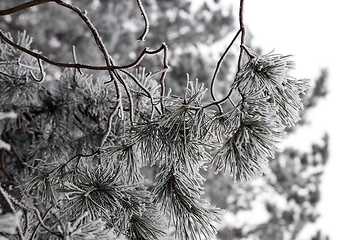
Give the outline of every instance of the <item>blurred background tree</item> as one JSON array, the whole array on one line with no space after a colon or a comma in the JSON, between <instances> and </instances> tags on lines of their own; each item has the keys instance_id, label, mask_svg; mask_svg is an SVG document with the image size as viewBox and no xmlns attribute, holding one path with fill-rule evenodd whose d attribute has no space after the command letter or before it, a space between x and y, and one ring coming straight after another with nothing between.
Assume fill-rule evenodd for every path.
<instances>
[{"instance_id":1,"label":"blurred background tree","mask_svg":"<svg viewBox=\"0 0 360 240\"><path fill-rule=\"evenodd\" d=\"M226 215L246 215L259 220L252 222L239 222L221 226L217 239L296 239L302 229L308 224L314 223L319 216L316 207L319 202L321 177L328 158L328 137L325 133L322 142L312 143L312 152L302 152L294 148L286 148L270 162L268 171L264 177L254 181L234 184L232 178L222 174L214 175L211 171L203 173L206 179L205 186L206 196L215 206L228 209ZM192 5L192 1L176 0L142 0L151 24L145 45L154 49L163 41L169 45L169 64L171 68L168 73L167 81L175 92L185 87L184 73L188 73L208 85L216 62L220 55L219 50L215 49L235 28L236 20L231 8L225 9L221 6L221 0L200 4L196 10ZM82 21L75 21L79 17L66 9L56 8L51 4L43 4L12 15L0 18L0 28L5 32L10 32L15 37L17 32L26 30L28 35L34 38L32 47L39 50L46 56L57 61L72 62L72 46L76 47L78 61L94 65L103 63L103 57L99 51L89 51L89 49L97 49L90 33ZM133 41L140 36L143 30L143 20L135 1L97 0L76 0L74 4L87 11L90 18L102 37L105 44L119 66L134 60L145 46L144 42ZM308 123L305 118L308 110L316 106L317 101L326 96L326 87L327 71L322 69L319 77L314 81L313 88L303 97L304 109L301 113L302 121L294 128L289 129L288 134L296 134L296 129ZM219 81L230 82L235 72L230 63L236 61L235 55L230 52L222 67L218 76ZM0 1L0 9L5 9L27 2L23 0ZM145 58L142 65L155 72L157 63ZM56 69L48 67L47 71L49 80L59 77ZM324 239L321 232L316 232L312 240ZM2 173L0 182L6 182L6 177ZM247 46L251 46L251 37L247 38ZM261 216L257 215L259 208L263 210ZM154 177L150 171L148 177Z\"/></svg>"}]
</instances>

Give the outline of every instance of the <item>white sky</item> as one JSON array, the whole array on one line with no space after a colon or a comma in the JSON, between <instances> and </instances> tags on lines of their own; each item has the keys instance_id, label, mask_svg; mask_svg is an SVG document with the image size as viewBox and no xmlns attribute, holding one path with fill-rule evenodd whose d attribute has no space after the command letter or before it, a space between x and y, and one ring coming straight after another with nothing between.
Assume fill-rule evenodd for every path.
<instances>
[{"instance_id":1,"label":"white sky","mask_svg":"<svg viewBox=\"0 0 360 240\"><path fill-rule=\"evenodd\" d=\"M322 183L322 196L319 208L322 216L318 221L317 226L330 235L331 240L358 238L358 216L360 212L360 196L357 184L360 183L358 146L360 134L360 129L358 120L359 112L360 78L356 71L359 67L358 57L360 53L360 34L358 33L360 20L360 2L352 0L334 1L336 0L247 0L245 4L245 21L254 36L254 44L261 47L265 52L270 51L274 48L278 52L286 54L294 54L297 65L296 76L302 78L313 78L317 76L321 67L326 67L329 71L329 93L326 100L322 102L309 116L312 123L311 128L300 132L302 139L319 139L324 131L330 132L330 157Z\"/></svg>"},{"instance_id":2,"label":"white sky","mask_svg":"<svg viewBox=\"0 0 360 240\"><path fill-rule=\"evenodd\" d=\"M360 194L357 185L360 181L360 162L358 145L360 136L359 115L360 75L356 71L360 68L358 58L360 54L360 35L359 31L360 19L360 1L352 0L337 1L333 0L245 0L244 13L245 24L254 37L252 44L260 48L266 53L275 49L275 53L294 54L297 68L294 73L295 77L313 79L319 76L321 68L326 67L329 71L328 95L325 101L321 101L308 117L311 122L310 127L297 132L296 146L311 147L312 141L320 142L324 132L328 132L330 136L330 158L323 177L321 193L321 201L318 207L322 216L318 219L316 227L306 229L301 239L310 239L308 233L312 234L318 229L322 229L324 233L329 234L331 240L346 239L358 239L358 216L360 212ZM237 7L240 0L222 0L233 4Z\"/></svg>"}]
</instances>

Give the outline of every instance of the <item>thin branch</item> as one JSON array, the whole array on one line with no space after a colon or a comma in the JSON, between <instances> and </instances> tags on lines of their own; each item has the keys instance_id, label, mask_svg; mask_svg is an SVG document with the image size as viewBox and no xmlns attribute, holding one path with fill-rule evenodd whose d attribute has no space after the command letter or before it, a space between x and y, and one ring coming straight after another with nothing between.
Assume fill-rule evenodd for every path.
<instances>
[{"instance_id":1,"label":"thin branch","mask_svg":"<svg viewBox=\"0 0 360 240\"><path fill-rule=\"evenodd\" d=\"M145 38L149 31L150 26L149 23L148 17L146 13L142 3L141 0L137 0L137 3L139 8L141 12L142 17L143 15L145 25L144 30L140 37L136 40L141 41L145 41Z\"/></svg>"},{"instance_id":2,"label":"thin branch","mask_svg":"<svg viewBox=\"0 0 360 240\"><path fill-rule=\"evenodd\" d=\"M256 55L249 50L251 49L248 49L245 45L241 45L241 48L244 49L248 56L253 59L254 58L256 58Z\"/></svg>"},{"instance_id":3,"label":"thin branch","mask_svg":"<svg viewBox=\"0 0 360 240\"><path fill-rule=\"evenodd\" d=\"M240 28L240 29L242 33L241 39L241 43L240 46L244 45L245 43L245 28L244 24L243 19L244 0L240 0L239 18ZM243 54L243 48L241 48L240 51L238 62L238 73L240 72L241 66L241 62Z\"/></svg>"},{"instance_id":4,"label":"thin branch","mask_svg":"<svg viewBox=\"0 0 360 240\"><path fill-rule=\"evenodd\" d=\"M167 71L168 67L169 69L167 56L168 52L168 48L165 42L163 42L162 45L164 52L163 59L163 63L165 71L162 74L160 79L161 89L161 107L162 113L165 113L164 99L165 95L165 79Z\"/></svg>"},{"instance_id":5,"label":"thin branch","mask_svg":"<svg viewBox=\"0 0 360 240\"><path fill-rule=\"evenodd\" d=\"M3 16L12 14L29 8L34 6L49 2L53 1L51 0L32 0L34 1L27 2L23 4L19 5L9 9L4 10L0 10L0 16Z\"/></svg>"},{"instance_id":6,"label":"thin branch","mask_svg":"<svg viewBox=\"0 0 360 240\"><path fill-rule=\"evenodd\" d=\"M38 57L37 61L38 59L38 63L40 71L41 76L39 80L37 77L36 78L32 71L29 72L31 77L33 78L33 80L39 83L43 82L45 79L45 70L44 72L43 67L40 59Z\"/></svg>"},{"instance_id":7,"label":"thin branch","mask_svg":"<svg viewBox=\"0 0 360 240\"><path fill-rule=\"evenodd\" d=\"M108 66L101 66L89 65L77 63L71 64L73 63L67 63L57 62L50 59L42 55L25 48L17 44L7 37L6 36L4 32L0 29L0 38L5 42L11 46L38 59L40 59L49 64L60 67L71 68L81 69L96 70L106 70L127 69L137 66L143 59L147 54L156 54L163 50L164 46L158 47L160 48L152 51L149 51L147 47L142 51L137 59L133 62L127 65L119 66L112 65Z\"/></svg>"},{"instance_id":8,"label":"thin branch","mask_svg":"<svg viewBox=\"0 0 360 240\"><path fill-rule=\"evenodd\" d=\"M72 47L72 52L74 63L77 64L76 50L74 44ZM76 69L79 71L80 75L83 75L83 73L80 68Z\"/></svg>"},{"instance_id":9,"label":"thin branch","mask_svg":"<svg viewBox=\"0 0 360 240\"><path fill-rule=\"evenodd\" d=\"M213 106L213 105L217 105L219 108L220 104L221 104L228 100L232 94L234 90L234 88L231 88L231 89L227 95L228 96L226 96L222 99L208 104L204 106L203 107L203 108L207 108ZM222 112L219 113L222 114Z\"/></svg>"},{"instance_id":10,"label":"thin branch","mask_svg":"<svg viewBox=\"0 0 360 240\"><path fill-rule=\"evenodd\" d=\"M52 230L48 227L45 224L40 214L39 210L35 208L30 208L33 210L34 210L37 217L41 226L47 231L50 233L59 237L62 238L64 237L63 234L59 233L60 232L56 232Z\"/></svg>"},{"instance_id":11,"label":"thin branch","mask_svg":"<svg viewBox=\"0 0 360 240\"><path fill-rule=\"evenodd\" d=\"M242 31L240 28L234 37L231 42L226 49L217 63L217 67L216 68L211 82L210 89L211 95L213 100L216 101L215 95L214 92L214 87L216 78L222 64L224 60L230 49L239 35Z\"/></svg>"},{"instance_id":12,"label":"thin branch","mask_svg":"<svg viewBox=\"0 0 360 240\"><path fill-rule=\"evenodd\" d=\"M226 50L219 60L211 83L210 89L211 95L214 101L214 102L211 103L203 107L206 108L215 105L217 105L221 114L223 112L221 107L220 104L224 102L230 98L232 94L234 89L232 87L231 89L227 95L227 96L222 99L218 101L217 102L215 97L214 90L214 86L215 80L221 65L229 50L241 32L241 42L240 46L244 46L245 40L245 27L243 21L243 12L244 0L240 0L239 19L240 24L240 28L230 44L227 48ZM238 62L238 66L237 73L239 73L241 66L241 61L243 54L244 49L245 48L241 47Z\"/></svg>"},{"instance_id":13,"label":"thin branch","mask_svg":"<svg viewBox=\"0 0 360 240\"><path fill-rule=\"evenodd\" d=\"M11 239L10 236L9 236L4 232L0 232L0 235L6 238L7 239Z\"/></svg>"},{"instance_id":14,"label":"thin branch","mask_svg":"<svg viewBox=\"0 0 360 240\"><path fill-rule=\"evenodd\" d=\"M117 71L114 71L114 73L117 79L123 86L127 95L129 103L130 119L130 123L132 127L134 125L133 120L134 118L133 103L130 91L128 87L121 76Z\"/></svg>"},{"instance_id":15,"label":"thin branch","mask_svg":"<svg viewBox=\"0 0 360 240\"><path fill-rule=\"evenodd\" d=\"M129 76L147 95L143 94L148 97L149 97L152 105L152 110L151 119L153 118L154 110L155 110L154 108L155 106L152 94L138 81L138 79L129 72L125 70L119 70Z\"/></svg>"},{"instance_id":16,"label":"thin branch","mask_svg":"<svg viewBox=\"0 0 360 240\"><path fill-rule=\"evenodd\" d=\"M152 95L139 81L134 75L129 72L125 70L119 70L124 73L132 79L142 90L146 93L148 97L152 99Z\"/></svg>"},{"instance_id":17,"label":"thin branch","mask_svg":"<svg viewBox=\"0 0 360 240\"><path fill-rule=\"evenodd\" d=\"M41 224L40 225L40 221L35 228L30 238L30 240L33 240ZM44 214L42 218L42 221L44 221L47 215L50 211L52 208L52 206L49 207L49 208Z\"/></svg>"},{"instance_id":18,"label":"thin branch","mask_svg":"<svg viewBox=\"0 0 360 240\"><path fill-rule=\"evenodd\" d=\"M65 7L77 13L79 16L84 22L88 27L92 33L96 43L101 52L103 53L106 63L107 66L111 66L112 65L111 62L109 53L108 53L104 44L97 30L86 15L86 11L82 11L82 10L75 6L65 2L61 0L52 0L55 2L60 5Z\"/></svg>"},{"instance_id":19,"label":"thin branch","mask_svg":"<svg viewBox=\"0 0 360 240\"><path fill-rule=\"evenodd\" d=\"M106 131L100 142L99 147L101 148L106 140L111 131L112 124L112 120L116 113L120 107L121 105L121 100L119 99L117 99L117 102L112 112L108 118ZM118 86L117 80L114 80L114 83ZM101 165L101 161L99 157L99 162Z\"/></svg>"},{"instance_id":20,"label":"thin branch","mask_svg":"<svg viewBox=\"0 0 360 240\"><path fill-rule=\"evenodd\" d=\"M78 154L74 156L65 163L59 167L54 168L54 169L49 172L48 171L45 175L45 177L47 177L52 173L58 170L63 168L72 161L77 158L79 158L79 159L83 157L85 158L86 157L91 157L95 155L100 153L100 151L98 150L92 153L87 155L85 154Z\"/></svg>"},{"instance_id":21,"label":"thin branch","mask_svg":"<svg viewBox=\"0 0 360 240\"><path fill-rule=\"evenodd\" d=\"M0 70L0 74L13 79L17 79L26 80L26 79L27 78L23 77L24 78L16 76L5 73L1 71Z\"/></svg>"},{"instance_id":22,"label":"thin branch","mask_svg":"<svg viewBox=\"0 0 360 240\"><path fill-rule=\"evenodd\" d=\"M14 198L9 195L0 185L0 193L3 197L8 205L12 212L15 213L15 209L13 203L11 202L13 202L22 208L26 209L30 209L34 211L42 227L50 233L54 235L58 236L62 238L64 237L61 233L55 232L48 227L46 226L41 217L39 210L35 208L28 207L18 201ZM25 239L19 227L17 227L18 235L20 239L21 240Z\"/></svg>"}]
</instances>

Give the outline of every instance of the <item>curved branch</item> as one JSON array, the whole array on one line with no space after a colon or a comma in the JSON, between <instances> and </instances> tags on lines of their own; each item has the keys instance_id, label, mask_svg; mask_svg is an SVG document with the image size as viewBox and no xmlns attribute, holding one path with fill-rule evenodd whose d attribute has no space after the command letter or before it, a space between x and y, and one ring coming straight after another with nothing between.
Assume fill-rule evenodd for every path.
<instances>
[{"instance_id":1,"label":"curved branch","mask_svg":"<svg viewBox=\"0 0 360 240\"><path fill-rule=\"evenodd\" d=\"M55 2L60 5L65 7L73 11L79 15L79 16L84 22L88 27L92 33L96 43L101 52L103 53L106 63L107 66L111 66L110 56L106 49L106 48L98 32L90 20L86 15L86 11L83 11L77 7L73 5L67 3L61 0L52 0Z\"/></svg>"},{"instance_id":2,"label":"curved branch","mask_svg":"<svg viewBox=\"0 0 360 240\"><path fill-rule=\"evenodd\" d=\"M214 73L211 83L210 88L211 95L213 100L216 101L215 95L214 92L214 88L215 80L222 64L231 47L239 35L242 31L242 29L239 29L235 36L232 40L230 44L228 46L225 51L222 55L217 64L217 66Z\"/></svg>"},{"instance_id":3,"label":"curved branch","mask_svg":"<svg viewBox=\"0 0 360 240\"><path fill-rule=\"evenodd\" d=\"M121 95L119 95L117 99L117 102L112 112L108 118L107 127L106 131L100 142L99 147L101 148L106 140L111 131L112 124L112 120L118 110L121 106ZM118 93L119 91L120 93L119 86L119 85L116 79L114 79L114 83L116 87ZM101 158L99 158L99 164L101 164Z\"/></svg>"},{"instance_id":4,"label":"curved branch","mask_svg":"<svg viewBox=\"0 0 360 240\"><path fill-rule=\"evenodd\" d=\"M44 72L43 67L40 59L38 57L37 61L38 59L38 63L41 76L40 79L37 78L32 71L29 72L31 77L33 78L33 80L39 83L42 83L45 79L45 70Z\"/></svg>"},{"instance_id":5,"label":"curved branch","mask_svg":"<svg viewBox=\"0 0 360 240\"><path fill-rule=\"evenodd\" d=\"M67 63L57 62L37 53L23 47L17 44L8 38L0 28L0 38L5 42L11 46L38 59L40 59L49 64L60 67L71 68L81 69L96 70L107 70L128 69L134 67L140 63L147 54L156 54L160 52L166 48L163 45L157 49L151 51L146 48L142 51L137 59L133 62L127 65L119 66L114 65L106 66L99 66L89 65L77 63Z\"/></svg>"},{"instance_id":6,"label":"curved branch","mask_svg":"<svg viewBox=\"0 0 360 240\"><path fill-rule=\"evenodd\" d=\"M3 16L12 14L26 9L34 6L49 2L54 1L52 0L32 0L34 1L27 2L23 4L19 5L9 9L4 10L0 10L0 16Z\"/></svg>"},{"instance_id":7,"label":"curved branch","mask_svg":"<svg viewBox=\"0 0 360 240\"><path fill-rule=\"evenodd\" d=\"M207 108L214 105L217 105L219 109L221 109L220 104L221 104L228 100L232 94L234 90L234 88L231 88L231 89L227 95L228 96L226 96L222 99L218 101L213 101L215 102L209 103L210 104L204 106L203 108ZM222 113L221 111L220 113Z\"/></svg>"},{"instance_id":8,"label":"curved branch","mask_svg":"<svg viewBox=\"0 0 360 240\"><path fill-rule=\"evenodd\" d=\"M47 231L50 233L59 237L62 238L64 237L62 233L56 232L52 230L47 226L45 224L40 214L39 210L35 208L31 208L34 212L35 210L35 214L37 217L41 226Z\"/></svg>"},{"instance_id":9,"label":"curved branch","mask_svg":"<svg viewBox=\"0 0 360 240\"><path fill-rule=\"evenodd\" d=\"M30 238L30 240L33 240L41 224L40 225L40 221L35 228ZM48 210L44 213L44 215L42 219L44 221L47 215L50 211L52 208L52 206L50 206Z\"/></svg>"},{"instance_id":10,"label":"curved branch","mask_svg":"<svg viewBox=\"0 0 360 240\"><path fill-rule=\"evenodd\" d=\"M140 37L136 40L141 41L145 41L145 38L149 31L149 27L150 27L148 18L144 8L142 4L141 0L137 0L137 3L139 8L141 12L142 17L143 15L145 25L144 30Z\"/></svg>"}]
</instances>

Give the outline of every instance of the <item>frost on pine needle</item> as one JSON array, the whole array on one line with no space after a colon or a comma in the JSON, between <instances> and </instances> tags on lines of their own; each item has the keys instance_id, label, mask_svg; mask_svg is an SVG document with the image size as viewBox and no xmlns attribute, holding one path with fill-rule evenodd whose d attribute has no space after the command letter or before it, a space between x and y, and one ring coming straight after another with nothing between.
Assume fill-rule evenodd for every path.
<instances>
[{"instance_id":1,"label":"frost on pine needle","mask_svg":"<svg viewBox=\"0 0 360 240\"><path fill-rule=\"evenodd\" d=\"M229 169L235 180L246 181L254 178L263 174L263 168L267 165L268 157L273 158L277 150L277 145L284 136L284 129L295 124L299 120L298 111L303 108L299 94L304 93L304 90L308 88L307 81L294 79L288 75L288 71L294 67L294 65L289 56L285 56L276 54L268 54L268 55L252 57L243 67L236 77L232 87L237 90L241 98L240 103L227 115L228 129L224 132L227 138L221 148L217 150L211 165L216 166L216 171Z\"/></svg>"}]
</instances>

